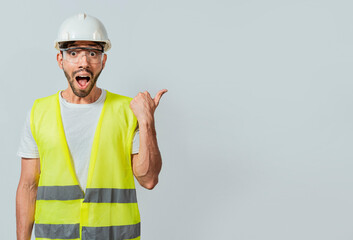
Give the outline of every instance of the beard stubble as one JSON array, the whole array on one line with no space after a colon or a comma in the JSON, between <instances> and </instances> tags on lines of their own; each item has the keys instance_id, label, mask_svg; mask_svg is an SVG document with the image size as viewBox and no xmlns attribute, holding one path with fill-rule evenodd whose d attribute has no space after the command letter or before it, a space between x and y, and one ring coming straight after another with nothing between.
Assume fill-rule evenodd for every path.
<instances>
[{"instance_id":1,"label":"beard stubble","mask_svg":"<svg viewBox=\"0 0 353 240\"><path fill-rule=\"evenodd\" d=\"M83 98L89 95L96 83L103 69L100 70L97 75L93 75L93 74L90 70L86 69L82 69L78 71L73 72L71 77L67 72L66 72L64 68L63 69L64 73L74 94L78 97ZM85 89L80 89L75 86L75 82L76 80L74 77L75 74L81 72L86 72L91 74L91 79L89 80L93 82Z\"/></svg>"}]
</instances>

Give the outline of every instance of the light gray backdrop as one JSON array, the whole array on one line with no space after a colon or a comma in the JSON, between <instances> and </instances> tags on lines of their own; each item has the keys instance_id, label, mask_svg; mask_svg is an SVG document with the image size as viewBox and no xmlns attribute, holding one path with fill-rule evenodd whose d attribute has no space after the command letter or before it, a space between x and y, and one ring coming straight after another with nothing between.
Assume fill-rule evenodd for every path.
<instances>
[{"instance_id":1,"label":"light gray backdrop","mask_svg":"<svg viewBox=\"0 0 353 240\"><path fill-rule=\"evenodd\" d=\"M151 240L239 239L244 240L347 240L353 238L353 151L352 75L353 55L353 1L295 0L290 1L232 0L124 1L6 1L0 8L1 36L1 142L3 159L1 163L1 213L0 226L2 239L15 239L15 194L20 172L20 159L16 154L26 113L36 98L47 96L67 87L66 79L56 63L56 51L53 46L59 26L65 18L82 11L97 17L105 24L112 42L112 49L108 53L108 62L98 81L98 86L123 95L134 97L138 92L148 90L153 97L160 89L166 88L170 91L164 95L155 114L159 145L163 159L163 167L158 186L152 192L138 187L138 197L142 221L142 239Z\"/></svg>"}]
</instances>

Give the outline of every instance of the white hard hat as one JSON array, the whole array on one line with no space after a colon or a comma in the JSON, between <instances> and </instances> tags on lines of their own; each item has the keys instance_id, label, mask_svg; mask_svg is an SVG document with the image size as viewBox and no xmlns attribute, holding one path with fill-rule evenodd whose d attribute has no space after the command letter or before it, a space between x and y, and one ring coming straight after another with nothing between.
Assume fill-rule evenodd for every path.
<instances>
[{"instance_id":1,"label":"white hard hat","mask_svg":"<svg viewBox=\"0 0 353 240\"><path fill-rule=\"evenodd\" d=\"M66 19L61 25L58 33L58 37L55 41L55 48L60 50L59 43L71 41L86 41L105 42L104 51L108 51L111 47L111 43L108 37L107 32L103 24L96 18L92 16L88 15L84 13L80 13L78 14Z\"/></svg>"}]
</instances>

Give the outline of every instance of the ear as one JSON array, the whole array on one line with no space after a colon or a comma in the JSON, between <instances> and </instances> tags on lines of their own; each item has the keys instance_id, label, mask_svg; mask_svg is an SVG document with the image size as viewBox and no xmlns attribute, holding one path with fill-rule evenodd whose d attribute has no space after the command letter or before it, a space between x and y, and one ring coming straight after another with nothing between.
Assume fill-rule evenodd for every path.
<instances>
[{"instance_id":1,"label":"ear","mask_svg":"<svg viewBox=\"0 0 353 240\"><path fill-rule=\"evenodd\" d=\"M107 58L107 56L108 55L104 54L102 64L102 69L104 69Z\"/></svg>"},{"instance_id":2,"label":"ear","mask_svg":"<svg viewBox=\"0 0 353 240\"><path fill-rule=\"evenodd\" d=\"M62 70L63 68L63 58L61 50L57 55L57 59L58 65Z\"/></svg>"}]
</instances>

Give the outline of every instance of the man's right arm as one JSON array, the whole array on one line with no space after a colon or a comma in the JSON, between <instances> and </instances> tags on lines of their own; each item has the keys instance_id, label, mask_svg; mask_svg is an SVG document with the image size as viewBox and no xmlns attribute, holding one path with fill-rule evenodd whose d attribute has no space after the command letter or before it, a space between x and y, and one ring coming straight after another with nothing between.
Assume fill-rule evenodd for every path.
<instances>
[{"instance_id":1,"label":"man's right arm","mask_svg":"<svg viewBox=\"0 0 353 240\"><path fill-rule=\"evenodd\" d=\"M39 158L22 158L21 163L21 174L19 184L17 189L16 198L16 214L17 236L17 240L30 240L34 221L35 207L37 191L40 173L40 162Z\"/></svg>"}]
</instances>

